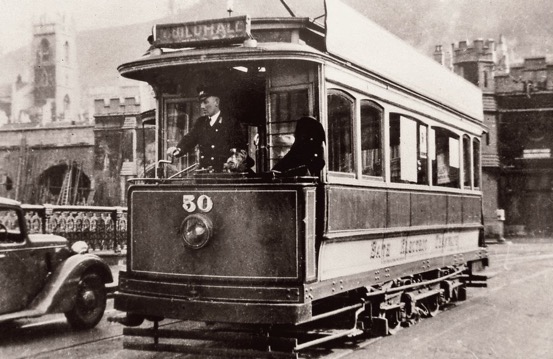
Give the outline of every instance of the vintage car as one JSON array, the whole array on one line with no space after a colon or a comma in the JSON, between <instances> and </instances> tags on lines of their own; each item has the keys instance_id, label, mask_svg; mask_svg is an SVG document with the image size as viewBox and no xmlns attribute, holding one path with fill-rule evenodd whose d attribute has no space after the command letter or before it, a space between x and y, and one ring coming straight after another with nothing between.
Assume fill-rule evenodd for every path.
<instances>
[{"instance_id":1,"label":"vintage car","mask_svg":"<svg viewBox=\"0 0 553 359\"><path fill-rule=\"evenodd\" d=\"M0 323L13 322L18 319L36 317L51 313L64 313L70 325L76 329L86 329L94 327L101 319L105 310L107 297L106 284L114 281L108 265L99 257L89 253L87 244L81 241L69 246L69 242L64 238L53 234L29 234L24 214L19 202L0 197Z\"/></svg>"}]
</instances>

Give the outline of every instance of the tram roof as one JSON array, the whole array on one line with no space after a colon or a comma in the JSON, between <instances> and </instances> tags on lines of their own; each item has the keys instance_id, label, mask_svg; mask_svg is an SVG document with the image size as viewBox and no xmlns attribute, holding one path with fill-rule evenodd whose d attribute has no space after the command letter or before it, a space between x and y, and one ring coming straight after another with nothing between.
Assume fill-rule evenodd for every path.
<instances>
[{"instance_id":1,"label":"tram roof","mask_svg":"<svg viewBox=\"0 0 553 359\"><path fill-rule=\"evenodd\" d=\"M453 72L429 57L422 54L402 40L338 0L326 0L326 47L328 52L334 55L348 60L374 73L430 98L438 101L483 122L483 115L482 92L478 87Z\"/></svg>"},{"instance_id":2,"label":"tram roof","mask_svg":"<svg viewBox=\"0 0 553 359\"><path fill-rule=\"evenodd\" d=\"M172 46L163 48L163 53L151 51L142 58L119 66L120 73L126 77L147 81L151 80L151 76L157 76L160 67L215 62L236 59L247 61L270 59L297 59L322 61L329 56L348 62L400 88L404 88L441 104L476 120L483 122L482 94L479 88L429 57L422 54L406 43L339 0L325 0L325 25L307 18L251 18L251 36L258 41L254 46L247 42L232 44L221 44L214 46L215 42L186 47ZM164 47L155 40L151 47Z\"/></svg>"}]
</instances>

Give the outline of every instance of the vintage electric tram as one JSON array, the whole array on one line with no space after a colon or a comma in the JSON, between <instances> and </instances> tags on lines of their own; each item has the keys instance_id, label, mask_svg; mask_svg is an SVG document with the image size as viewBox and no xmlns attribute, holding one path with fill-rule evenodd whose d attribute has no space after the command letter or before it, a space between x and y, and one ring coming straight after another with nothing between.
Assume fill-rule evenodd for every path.
<instances>
[{"instance_id":1,"label":"vintage electric tram","mask_svg":"<svg viewBox=\"0 0 553 359\"><path fill-rule=\"evenodd\" d=\"M128 192L129 220L127 268L120 273L114 308L127 313L120 321L129 326L137 326L145 319L153 321L153 328L125 328L127 348L175 351L198 350L187 346L164 342L164 338L225 339L217 329L224 325L255 335L253 342L264 346L265 354L294 356L303 348L340 337L367 333L390 334L422 317L434 315L443 304L465 299L467 286L485 286L488 257L483 239L480 144L483 127L482 94L475 86L419 53L337 0L325 1L325 25L306 18L250 18L246 16L155 26L148 54L118 67L122 76L146 82L153 87L157 100L156 116L157 176L133 180ZM253 165L247 172L215 172L196 167L198 153L192 152L170 164L165 151L190 129L200 112L196 89L205 83L223 87L221 103L225 111L240 121ZM315 118L325 131L322 169L313 171L272 171L294 143L297 120L307 115ZM162 318L207 322L201 331L162 329L158 323ZM228 344L222 352L208 345L209 353L232 356ZM144 343L133 339L151 335Z\"/></svg>"}]
</instances>

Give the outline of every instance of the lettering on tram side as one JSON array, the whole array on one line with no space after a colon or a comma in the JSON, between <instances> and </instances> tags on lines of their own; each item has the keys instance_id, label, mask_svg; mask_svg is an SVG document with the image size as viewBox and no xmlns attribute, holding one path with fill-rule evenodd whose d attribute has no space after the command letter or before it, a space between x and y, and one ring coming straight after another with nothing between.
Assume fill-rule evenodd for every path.
<instances>
[{"instance_id":1,"label":"lettering on tram side","mask_svg":"<svg viewBox=\"0 0 553 359\"><path fill-rule=\"evenodd\" d=\"M156 25L154 29L155 38L154 45L161 47L178 47L195 46L212 42L224 42L229 43L236 42L240 42L250 38L251 30L250 18L246 16L183 23L177 24L164 24Z\"/></svg>"},{"instance_id":2,"label":"lettering on tram side","mask_svg":"<svg viewBox=\"0 0 553 359\"><path fill-rule=\"evenodd\" d=\"M370 259L382 259L389 258L391 255L391 244L384 241L378 240L374 240L371 244L371 250Z\"/></svg>"},{"instance_id":3,"label":"lettering on tram side","mask_svg":"<svg viewBox=\"0 0 553 359\"><path fill-rule=\"evenodd\" d=\"M382 259L382 263L389 264L398 264L401 262L405 261L405 254L402 249L407 238L406 236L401 238L387 238L383 240L383 244L386 248L386 255Z\"/></svg>"},{"instance_id":4,"label":"lettering on tram side","mask_svg":"<svg viewBox=\"0 0 553 359\"><path fill-rule=\"evenodd\" d=\"M424 253L427 253L429 250L428 242L428 238L424 237L417 236L415 237L407 237L402 239L402 245L400 254L408 256Z\"/></svg>"},{"instance_id":5,"label":"lettering on tram side","mask_svg":"<svg viewBox=\"0 0 553 359\"><path fill-rule=\"evenodd\" d=\"M458 233L445 233L437 238L435 244L435 249L440 252L446 253L450 253L457 252L460 247L460 239Z\"/></svg>"}]
</instances>

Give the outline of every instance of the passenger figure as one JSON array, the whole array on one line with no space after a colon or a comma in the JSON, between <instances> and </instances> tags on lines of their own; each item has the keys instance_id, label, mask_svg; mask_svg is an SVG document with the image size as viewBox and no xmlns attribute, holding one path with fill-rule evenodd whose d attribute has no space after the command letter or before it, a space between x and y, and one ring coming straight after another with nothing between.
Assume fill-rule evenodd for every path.
<instances>
[{"instance_id":1,"label":"passenger figure","mask_svg":"<svg viewBox=\"0 0 553 359\"><path fill-rule=\"evenodd\" d=\"M229 171L237 171L243 169L245 165L241 163L233 166L225 165L229 157L236 157L236 153L246 155L246 140L239 123L232 118L221 112L220 107L220 94L215 88L203 88L198 91L198 98L201 104L201 109L203 116L197 119L190 132L183 136L176 147L172 147L168 148L167 153L169 156L180 157L191 151L198 145L200 155L199 168L208 169L212 170L216 172L221 172L224 168ZM246 156L243 157L250 160L245 164L253 167L253 160Z\"/></svg>"},{"instance_id":2,"label":"passenger figure","mask_svg":"<svg viewBox=\"0 0 553 359\"><path fill-rule=\"evenodd\" d=\"M312 176L317 176L325 165L324 156L323 158L324 150L323 145L325 141L325 133L321 123L317 121L314 117L306 116L298 120L294 134L295 140L289 151L271 170L289 176L301 176L305 175Z\"/></svg>"}]
</instances>

